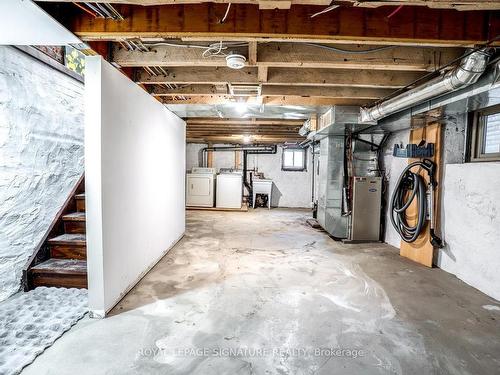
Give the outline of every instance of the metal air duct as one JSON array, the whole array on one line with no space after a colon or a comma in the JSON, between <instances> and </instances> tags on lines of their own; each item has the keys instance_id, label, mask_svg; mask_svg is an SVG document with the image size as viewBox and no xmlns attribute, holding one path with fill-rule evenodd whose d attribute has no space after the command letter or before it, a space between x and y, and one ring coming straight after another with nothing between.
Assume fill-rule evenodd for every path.
<instances>
[{"instance_id":1,"label":"metal air duct","mask_svg":"<svg viewBox=\"0 0 500 375\"><path fill-rule=\"evenodd\" d=\"M488 47L474 52L463 58L460 63L456 68L417 87L369 108L361 108L360 115L360 122L363 123L377 121L392 114L420 103L424 101L447 93L452 92L476 82L486 69L490 55Z\"/></svg>"}]
</instances>

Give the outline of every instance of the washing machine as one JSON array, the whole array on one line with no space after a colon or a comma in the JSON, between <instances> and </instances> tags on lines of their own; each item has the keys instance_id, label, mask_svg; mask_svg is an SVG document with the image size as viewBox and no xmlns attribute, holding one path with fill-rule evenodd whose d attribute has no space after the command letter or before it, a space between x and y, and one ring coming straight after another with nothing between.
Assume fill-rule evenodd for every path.
<instances>
[{"instance_id":1,"label":"washing machine","mask_svg":"<svg viewBox=\"0 0 500 375\"><path fill-rule=\"evenodd\" d=\"M237 209L241 208L242 204L243 186L243 175L241 171L235 171L229 172L221 173L217 175L217 182L216 205L217 208L233 208Z\"/></svg>"},{"instance_id":2,"label":"washing machine","mask_svg":"<svg viewBox=\"0 0 500 375\"><path fill-rule=\"evenodd\" d=\"M190 174L189 172L186 176L186 206L191 207L214 207L215 189L215 178L216 172L214 168L193 167Z\"/></svg>"}]
</instances>

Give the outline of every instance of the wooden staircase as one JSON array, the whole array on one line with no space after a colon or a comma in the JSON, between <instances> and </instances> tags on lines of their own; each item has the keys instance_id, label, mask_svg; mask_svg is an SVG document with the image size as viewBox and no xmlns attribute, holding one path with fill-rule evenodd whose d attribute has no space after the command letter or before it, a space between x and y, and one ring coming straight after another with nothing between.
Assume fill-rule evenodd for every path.
<instances>
[{"instance_id":1,"label":"wooden staircase","mask_svg":"<svg viewBox=\"0 0 500 375\"><path fill-rule=\"evenodd\" d=\"M26 268L25 290L29 290L39 286L78 288L87 288L86 233L85 195L83 191L83 177L79 182L79 186L72 193L52 225L46 236Z\"/></svg>"}]
</instances>

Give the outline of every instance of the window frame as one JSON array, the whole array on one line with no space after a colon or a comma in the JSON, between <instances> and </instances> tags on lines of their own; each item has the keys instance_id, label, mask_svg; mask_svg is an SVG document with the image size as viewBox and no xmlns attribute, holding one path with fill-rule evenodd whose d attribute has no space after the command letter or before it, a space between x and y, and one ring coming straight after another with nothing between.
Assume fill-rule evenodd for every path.
<instances>
[{"instance_id":1,"label":"window frame","mask_svg":"<svg viewBox=\"0 0 500 375\"><path fill-rule=\"evenodd\" d=\"M486 133L485 134L486 122L485 120L487 116L496 114L500 114L500 105L496 105L482 110L477 111L473 113L473 118L471 144L470 161L473 162L500 161L500 152L494 153L484 153L483 151L485 143L485 139Z\"/></svg>"},{"instance_id":2,"label":"window frame","mask_svg":"<svg viewBox=\"0 0 500 375\"><path fill-rule=\"evenodd\" d=\"M306 149L299 147L287 147L282 149L282 161L281 166L282 171L300 172L304 172L307 171L307 154ZM285 166L285 152L287 152L288 151L301 151L303 155L303 163L302 167L293 167Z\"/></svg>"}]
</instances>

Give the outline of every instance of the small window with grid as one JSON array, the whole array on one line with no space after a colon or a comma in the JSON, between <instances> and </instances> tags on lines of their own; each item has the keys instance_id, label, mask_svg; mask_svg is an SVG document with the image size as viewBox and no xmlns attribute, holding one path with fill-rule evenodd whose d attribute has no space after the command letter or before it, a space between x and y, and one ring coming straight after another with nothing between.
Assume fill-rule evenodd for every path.
<instances>
[{"instance_id":1,"label":"small window with grid","mask_svg":"<svg viewBox=\"0 0 500 375\"><path fill-rule=\"evenodd\" d=\"M500 107L497 106L492 108L475 113L472 134L472 138L471 161L500 161Z\"/></svg>"},{"instance_id":2,"label":"small window with grid","mask_svg":"<svg viewBox=\"0 0 500 375\"><path fill-rule=\"evenodd\" d=\"M305 149L299 148L287 148L283 150L282 163L282 171L306 171L306 158Z\"/></svg>"}]
</instances>

